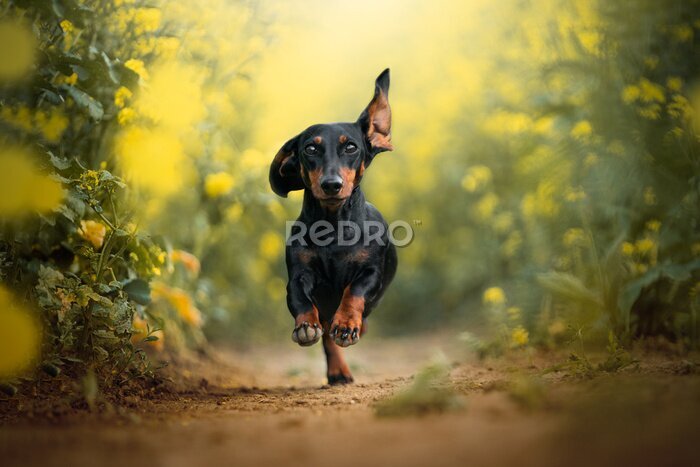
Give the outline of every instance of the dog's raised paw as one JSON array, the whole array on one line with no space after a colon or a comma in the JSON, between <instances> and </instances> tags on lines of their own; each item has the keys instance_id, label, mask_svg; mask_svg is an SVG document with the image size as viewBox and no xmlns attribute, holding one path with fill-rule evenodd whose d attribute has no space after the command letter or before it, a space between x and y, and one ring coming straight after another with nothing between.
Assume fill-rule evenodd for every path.
<instances>
[{"instance_id":1,"label":"dog's raised paw","mask_svg":"<svg viewBox=\"0 0 700 467\"><path fill-rule=\"evenodd\" d=\"M360 323L355 323L351 321L345 322L334 322L330 328L330 336L337 346L346 347L356 344L360 338L361 321Z\"/></svg>"},{"instance_id":2,"label":"dog's raised paw","mask_svg":"<svg viewBox=\"0 0 700 467\"><path fill-rule=\"evenodd\" d=\"M314 344L319 341L323 334L323 331L319 323L309 323L307 320L295 327L292 333L292 340L302 346L309 346Z\"/></svg>"}]
</instances>

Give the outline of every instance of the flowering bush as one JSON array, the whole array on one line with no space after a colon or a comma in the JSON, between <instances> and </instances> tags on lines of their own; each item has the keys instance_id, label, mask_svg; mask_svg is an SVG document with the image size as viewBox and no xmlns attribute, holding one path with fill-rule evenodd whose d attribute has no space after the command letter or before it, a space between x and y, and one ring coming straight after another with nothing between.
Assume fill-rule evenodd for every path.
<instances>
[{"instance_id":1,"label":"flowering bush","mask_svg":"<svg viewBox=\"0 0 700 467\"><path fill-rule=\"evenodd\" d=\"M160 228L161 213L188 189L222 203L209 208L215 212L230 208L234 179L226 171L231 169L232 157L222 157L227 146L220 135L230 132L231 115L243 109L244 97L238 92L240 106L234 110L230 96L247 79L246 65L233 71L224 63L214 71L214 64L224 53L245 63L251 52L242 41L229 43L212 53L208 42L218 31L192 25L183 2L166 0L151 2L136 0L41 1L21 0L6 2L0 18L0 39L7 45L0 55L0 268L0 278L14 289L14 300L25 303L26 314L40 316L43 340L30 340L34 350L4 342L1 353L17 353L17 361L37 360L53 374L67 364L95 368L105 378L119 381L150 373L151 365L144 350L203 345L205 317L197 303L209 300L207 281L200 277L200 262L196 255L172 245L193 248L199 243L190 230L182 236L153 236L150 232L169 232ZM200 18L214 27L247 26L247 34L256 29L256 20L246 4L212 0L208 2L210 16L223 13L218 22ZM204 219L199 231L219 222L214 214ZM185 208L180 209L176 223L189 223ZM0 328L11 324L12 315L1 314ZM199 212L204 206L190 205L190 213ZM0 380L14 376L2 368ZM207 243L200 244L200 253L206 253Z\"/></svg>"}]
</instances>

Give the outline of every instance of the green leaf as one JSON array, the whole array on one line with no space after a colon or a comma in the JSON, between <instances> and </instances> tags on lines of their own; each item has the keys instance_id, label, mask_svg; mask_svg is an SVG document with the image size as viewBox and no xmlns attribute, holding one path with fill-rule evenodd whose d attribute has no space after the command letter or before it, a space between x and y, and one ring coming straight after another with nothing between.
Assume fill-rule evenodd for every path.
<instances>
[{"instance_id":1,"label":"green leaf","mask_svg":"<svg viewBox=\"0 0 700 467\"><path fill-rule=\"evenodd\" d=\"M107 68L107 74L112 82L115 84L119 84L119 77L115 70L112 62L106 53L102 51L101 56Z\"/></svg>"},{"instance_id":2,"label":"green leaf","mask_svg":"<svg viewBox=\"0 0 700 467\"><path fill-rule=\"evenodd\" d=\"M150 288L149 283L145 281L137 278L125 283L124 282L123 290L128 294L129 298L136 302L143 305L148 305L151 301Z\"/></svg>"},{"instance_id":3,"label":"green leaf","mask_svg":"<svg viewBox=\"0 0 700 467\"><path fill-rule=\"evenodd\" d=\"M78 105L86 109L91 117L96 120L101 120L104 114L102 104L83 91L73 86L63 86L63 87Z\"/></svg>"},{"instance_id":4,"label":"green leaf","mask_svg":"<svg viewBox=\"0 0 700 467\"><path fill-rule=\"evenodd\" d=\"M152 342L157 341L160 339L156 336L152 335L151 336L147 336L147 337L143 339L143 342Z\"/></svg>"},{"instance_id":5,"label":"green leaf","mask_svg":"<svg viewBox=\"0 0 700 467\"><path fill-rule=\"evenodd\" d=\"M51 363L45 363L41 365L42 372L43 371L47 374L52 377L57 377L60 373L61 372L60 368L55 365Z\"/></svg>"},{"instance_id":6,"label":"green leaf","mask_svg":"<svg viewBox=\"0 0 700 467\"><path fill-rule=\"evenodd\" d=\"M112 292L112 288L108 285L103 283L98 283L96 286L97 289L99 293L104 294L106 294Z\"/></svg>"},{"instance_id":7,"label":"green leaf","mask_svg":"<svg viewBox=\"0 0 700 467\"><path fill-rule=\"evenodd\" d=\"M110 299L99 294L94 292L89 292L85 295L94 301L106 307L110 307L113 305L111 300Z\"/></svg>"},{"instance_id":8,"label":"green leaf","mask_svg":"<svg viewBox=\"0 0 700 467\"><path fill-rule=\"evenodd\" d=\"M58 170L65 170L71 167L72 161L65 158L61 158L56 156L51 152L49 152L51 164Z\"/></svg>"},{"instance_id":9,"label":"green leaf","mask_svg":"<svg viewBox=\"0 0 700 467\"><path fill-rule=\"evenodd\" d=\"M627 284L623 289L618 299L618 306L623 313L628 313L640 295L643 289L661 279L662 278L668 278L678 282L687 280L691 277L691 273L696 270L700 270L700 258L689 263L681 264L673 264L669 263L657 266L650 269L643 275Z\"/></svg>"},{"instance_id":10,"label":"green leaf","mask_svg":"<svg viewBox=\"0 0 700 467\"><path fill-rule=\"evenodd\" d=\"M100 329L93 331L93 335L101 339L110 340L116 340L118 339L116 335L113 332L101 329Z\"/></svg>"},{"instance_id":11,"label":"green leaf","mask_svg":"<svg viewBox=\"0 0 700 467\"><path fill-rule=\"evenodd\" d=\"M571 274L558 272L550 272L537 275L537 281L541 286L554 295L582 305L594 306L602 309L603 305L601 298L596 293L592 291L579 279Z\"/></svg>"}]
</instances>

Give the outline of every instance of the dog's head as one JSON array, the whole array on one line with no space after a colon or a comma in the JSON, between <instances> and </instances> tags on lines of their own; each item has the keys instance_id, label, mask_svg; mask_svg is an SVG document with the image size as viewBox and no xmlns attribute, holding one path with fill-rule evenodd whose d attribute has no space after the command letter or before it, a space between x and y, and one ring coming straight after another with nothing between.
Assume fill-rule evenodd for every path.
<instances>
[{"instance_id":1,"label":"dog's head","mask_svg":"<svg viewBox=\"0 0 700 467\"><path fill-rule=\"evenodd\" d=\"M391 150L391 111L388 100L389 82L389 70L385 69L376 79L374 95L371 101L356 122L313 125L285 143L276 155L270 167L270 183L274 192L285 198L289 192L307 188L322 205L332 209L342 205L359 183L365 169L378 153Z\"/></svg>"}]
</instances>

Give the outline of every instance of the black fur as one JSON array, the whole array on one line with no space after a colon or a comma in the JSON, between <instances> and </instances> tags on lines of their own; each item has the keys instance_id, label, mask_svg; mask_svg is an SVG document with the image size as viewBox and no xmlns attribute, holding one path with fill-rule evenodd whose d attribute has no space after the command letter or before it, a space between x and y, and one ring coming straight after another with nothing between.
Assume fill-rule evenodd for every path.
<instances>
[{"instance_id":1,"label":"black fur","mask_svg":"<svg viewBox=\"0 0 700 467\"><path fill-rule=\"evenodd\" d=\"M325 333L343 331L329 328L346 294L364 305L361 318L365 320L376 306L395 274L397 266L396 248L389 242L386 223L379 211L365 200L360 184L364 171L379 152L393 149L390 143L391 113L388 102L389 70L385 70L376 80L374 97L356 122L313 125L285 143L273 160L270 171L270 183L274 192L285 197L289 191L304 189L303 207L297 221L308 228L303 240L286 245L286 258L289 280L287 288L287 301L290 313L296 318L316 308ZM351 245L340 245L337 240L352 237L353 231L335 232L323 238L333 238L328 246L316 246L311 240L309 229L316 221L327 220L335 228L339 221L351 221L361 227L360 240ZM378 223L385 228L380 240L367 244L366 220ZM329 383L345 383L353 381L351 374L331 374L329 369ZM323 342L329 359L334 358L326 345L333 345L333 341ZM347 329L346 333L358 334L358 329ZM339 182L342 186L336 194L332 193ZM299 227L294 227L291 234L299 233ZM308 345L316 342L316 340L299 344ZM349 342L336 337L336 342Z\"/></svg>"}]
</instances>

